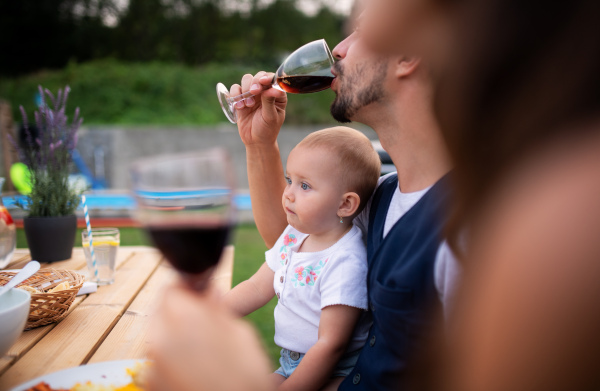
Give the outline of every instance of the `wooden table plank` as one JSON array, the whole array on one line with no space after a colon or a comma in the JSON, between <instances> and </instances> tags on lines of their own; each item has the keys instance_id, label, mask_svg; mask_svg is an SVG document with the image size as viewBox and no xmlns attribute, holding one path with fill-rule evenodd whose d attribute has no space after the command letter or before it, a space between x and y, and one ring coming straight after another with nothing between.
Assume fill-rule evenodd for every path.
<instances>
[{"instance_id":1,"label":"wooden table plank","mask_svg":"<svg viewBox=\"0 0 600 391\"><path fill-rule=\"evenodd\" d=\"M114 285L99 287L98 292L91 295L81 304L65 319L57 325L6 372L0 379L0 390L4 390L41 375L85 363L93 354L155 270L161 259L160 253L155 252L140 252L125 262L117 271Z\"/></svg>"},{"instance_id":2,"label":"wooden table plank","mask_svg":"<svg viewBox=\"0 0 600 391\"><path fill-rule=\"evenodd\" d=\"M4 357L0 358L0 376L17 360L30 350L33 346L51 331L57 324L56 323L23 332L19 338ZM52 267L58 269L65 269L69 266L74 266L73 269L78 270L83 274L87 274L87 268L85 265L85 260L82 248L75 248L73 251L73 258L70 260L52 263L53 264L43 264L42 267ZM128 247L118 253L115 267L118 268L137 252L145 252L147 248L136 247L132 249ZM85 298L85 296L81 296L76 298L69 309L69 313L75 309ZM24 256L22 252L19 258L22 262L25 258L24 264L29 261L29 256Z\"/></svg>"},{"instance_id":3,"label":"wooden table plank","mask_svg":"<svg viewBox=\"0 0 600 391\"><path fill-rule=\"evenodd\" d=\"M14 266L24 261L30 260L31 259L29 251L29 249L16 249L13 255L12 259L5 269L16 269L20 268Z\"/></svg>"},{"instance_id":4,"label":"wooden table plank","mask_svg":"<svg viewBox=\"0 0 600 391\"><path fill-rule=\"evenodd\" d=\"M19 338L9 350L5 356L0 359L0 377L8 368L8 367L30 350L32 346L33 346L51 331L58 323L54 323L49 325L48 325L23 332ZM72 311L85 299L84 295L76 298L70 308L68 314Z\"/></svg>"},{"instance_id":5,"label":"wooden table plank","mask_svg":"<svg viewBox=\"0 0 600 391\"><path fill-rule=\"evenodd\" d=\"M96 362L123 359L134 359L147 358L148 350L148 333L154 308L159 301L164 289L177 278L177 273L167 263L163 262L156 271L111 332L89 362ZM224 251L218 267L212 279L218 290L224 293L231 289L231 282L234 250L233 246L228 246Z\"/></svg>"},{"instance_id":6,"label":"wooden table plank","mask_svg":"<svg viewBox=\"0 0 600 391\"><path fill-rule=\"evenodd\" d=\"M112 331L89 361L90 363L113 360L146 358L148 354L148 333L153 312L163 293L166 286L174 281L177 276L174 270L163 262L152 276Z\"/></svg>"},{"instance_id":7,"label":"wooden table plank","mask_svg":"<svg viewBox=\"0 0 600 391\"><path fill-rule=\"evenodd\" d=\"M120 247L117 260L117 271L114 285L99 288L98 292L86 297L79 297L71 308L69 316L60 323L24 332L7 356L0 360L0 391L4 390L43 374L89 362L145 357L147 353L147 335L154 305L158 302L162 288L176 278L176 272L165 262L160 263L162 256L152 247ZM233 262L233 246L225 249L221 262L213 276L213 282L222 293L230 290ZM82 248L75 248L72 259L49 265L57 268L86 269ZM22 267L29 259L26 252L21 252L13 264Z\"/></svg>"}]
</instances>

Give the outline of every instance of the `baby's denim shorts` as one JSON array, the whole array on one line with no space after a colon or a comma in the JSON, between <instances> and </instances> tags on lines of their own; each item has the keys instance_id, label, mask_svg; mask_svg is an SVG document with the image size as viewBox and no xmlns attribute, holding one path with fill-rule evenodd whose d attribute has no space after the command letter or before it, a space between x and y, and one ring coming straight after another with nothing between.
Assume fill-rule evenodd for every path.
<instances>
[{"instance_id":1,"label":"baby's denim shorts","mask_svg":"<svg viewBox=\"0 0 600 391\"><path fill-rule=\"evenodd\" d=\"M305 355L306 354L291 351L287 349L281 349L279 362L281 366L274 372L288 378L293 373ZM360 349L355 351L346 353L341 357L332 374L331 377L345 377L351 372L355 365L362 349Z\"/></svg>"}]
</instances>

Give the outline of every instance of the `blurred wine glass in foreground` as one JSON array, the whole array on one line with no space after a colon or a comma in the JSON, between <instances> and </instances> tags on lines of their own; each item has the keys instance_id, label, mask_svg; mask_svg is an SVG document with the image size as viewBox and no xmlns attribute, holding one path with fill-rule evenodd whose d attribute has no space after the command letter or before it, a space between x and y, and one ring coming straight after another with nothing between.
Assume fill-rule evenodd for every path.
<instances>
[{"instance_id":1,"label":"blurred wine glass in foreground","mask_svg":"<svg viewBox=\"0 0 600 391\"><path fill-rule=\"evenodd\" d=\"M232 205L233 183L230 160L223 149L215 149L204 152L158 157L137 161L131 167L132 186L137 205L135 218L144 226L155 245L181 274L184 279L192 289L201 291L206 287L213 270L218 263L224 247L228 242L229 234L233 224L233 209Z\"/></svg>"},{"instance_id":2,"label":"blurred wine glass in foreground","mask_svg":"<svg viewBox=\"0 0 600 391\"><path fill-rule=\"evenodd\" d=\"M272 82L272 87L291 93L309 93L321 91L330 87L335 76L331 72L331 68L334 64L335 60L331 52L324 39L320 39L306 44L298 49L288 56L278 69ZM233 123L237 123L237 112L234 104L255 95L249 92L237 96L231 97L227 88L222 83L218 83L216 88L220 104L227 118Z\"/></svg>"}]
</instances>

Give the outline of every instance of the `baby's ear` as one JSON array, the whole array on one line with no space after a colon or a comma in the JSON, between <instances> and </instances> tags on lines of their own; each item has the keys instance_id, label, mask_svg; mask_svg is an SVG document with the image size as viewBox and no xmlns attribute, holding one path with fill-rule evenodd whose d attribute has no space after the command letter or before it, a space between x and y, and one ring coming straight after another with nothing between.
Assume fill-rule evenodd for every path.
<instances>
[{"instance_id":1,"label":"baby's ear","mask_svg":"<svg viewBox=\"0 0 600 391\"><path fill-rule=\"evenodd\" d=\"M360 202L360 198L357 193L353 192L348 192L342 195L342 201L338 210L338 217L346 217L353 216L359 208Z\"/></svg>"}]
</instances>

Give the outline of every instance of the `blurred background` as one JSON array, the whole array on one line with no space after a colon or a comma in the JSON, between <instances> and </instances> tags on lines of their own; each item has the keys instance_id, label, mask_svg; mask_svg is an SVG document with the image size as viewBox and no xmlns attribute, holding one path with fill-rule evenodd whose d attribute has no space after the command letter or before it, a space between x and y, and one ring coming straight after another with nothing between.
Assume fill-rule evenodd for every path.
<instances>
[{"instance_id":1,"label":"blurred background","mask_svg":"<svg viewBox=\"0 0 600 391\"><path fill-rule=\"evenodd\" d=\"M255 73L260 70L275 71L286 56L300 46L316 39L325 38L331 49L346 35L346 19L352 11L353 0L20 0L0 2L0 150L0 176L9 178L8 169L17 159L6 137L7 133L17 134L21 120L19 106L23 105L31 119L37 107L37 86L41 85L54 93L68 84L72 89L66 111L70 117L78 106L84 119L77 148L78 162L72 173L82 176L93 191L88 200L93 225L118 225L122 235L121 245L150 244L143 232L128 220L132 205L128 194L128 164L139 157L201 149L219 145L228 148L234 160L239 194L240 223L233 240L236 247L233 284L238 283L253 274L264 261L265 246L253 222L247 187L245 151L234 126L227 121L218 103L214 86L219 82L229 85L239 82L245 73ZM278 138L284 163L291 149L310 132L335 124L328 113L334 94L329 90L315 94L290 96L285 124ZM274 328L272 316L275 300L249 317L260 331L275 363L280 353L273 343ZM16 191L8 179L3 190L4 202L19 225L22 212L11 207ZM19 228L17 247L28 247L23 231ZM356 125L372 139L377 138L372 130Z\"/></svg>"},{"instance_id":2,"label":"blurred background","mask_svg":"<svg viewBox=\"0 0 600 391\"><path fill-rule=\"evenodd\" d=\"M239 81L244 73L265 70L275 71L287 54L309 41L324 37L332 48L343 36L345 17L351 10L352 0L43 0L21 0L0 2L0 79L0 97L11 102L14 116L20 103L29 111L35 108L34 94L39 83L52 90L69 83L72 89L71 106L80 106L87 125L108 124L211 125L223 122L223 116L215 100L214 85L219 81L228 85ZM297 99L290 107L287 124L299 124L329 122L328 107L333 95L326 93Z\"/></svg>"},{"instance_id":3,"label":"blurred background","mask_svg":"<svg viewBox=\"0 0 600 391\"><path fill-rule=\"evenodd\" d=\"M346 20L353 8L353 0L22 0L0 2L0 128L18 127L21 117L18 106L23 105L30 117L37 106L36 97L38 84L54 92L68 84L72 88L66 113L71 114L78 106L84 119L78 149L82 165L89 170L88 184L97 189L126 189L129 185L126 167L134 159L145 156L225 145L233 153L239 189L247 188L244 149L237 136L236 128L226 120L216 99L215 86L219 81L227 85L239 83L244 73L255 73L260 70L275 71L288 54L309 41L325 38L332 50L345 35ZM316 94L295 95L289 99L286 121L280 140L284 161L290 149L309 132L335 123L328 112L335 94L327 90ZM6 157L0 163L0 176L8 177L5 167L15 159ZM14 190L8 180L6 190ZM9 155L10 151L5 147L2 154ZM0 137L1 144L7 137Z\"/></svg>"}]
</instances>

